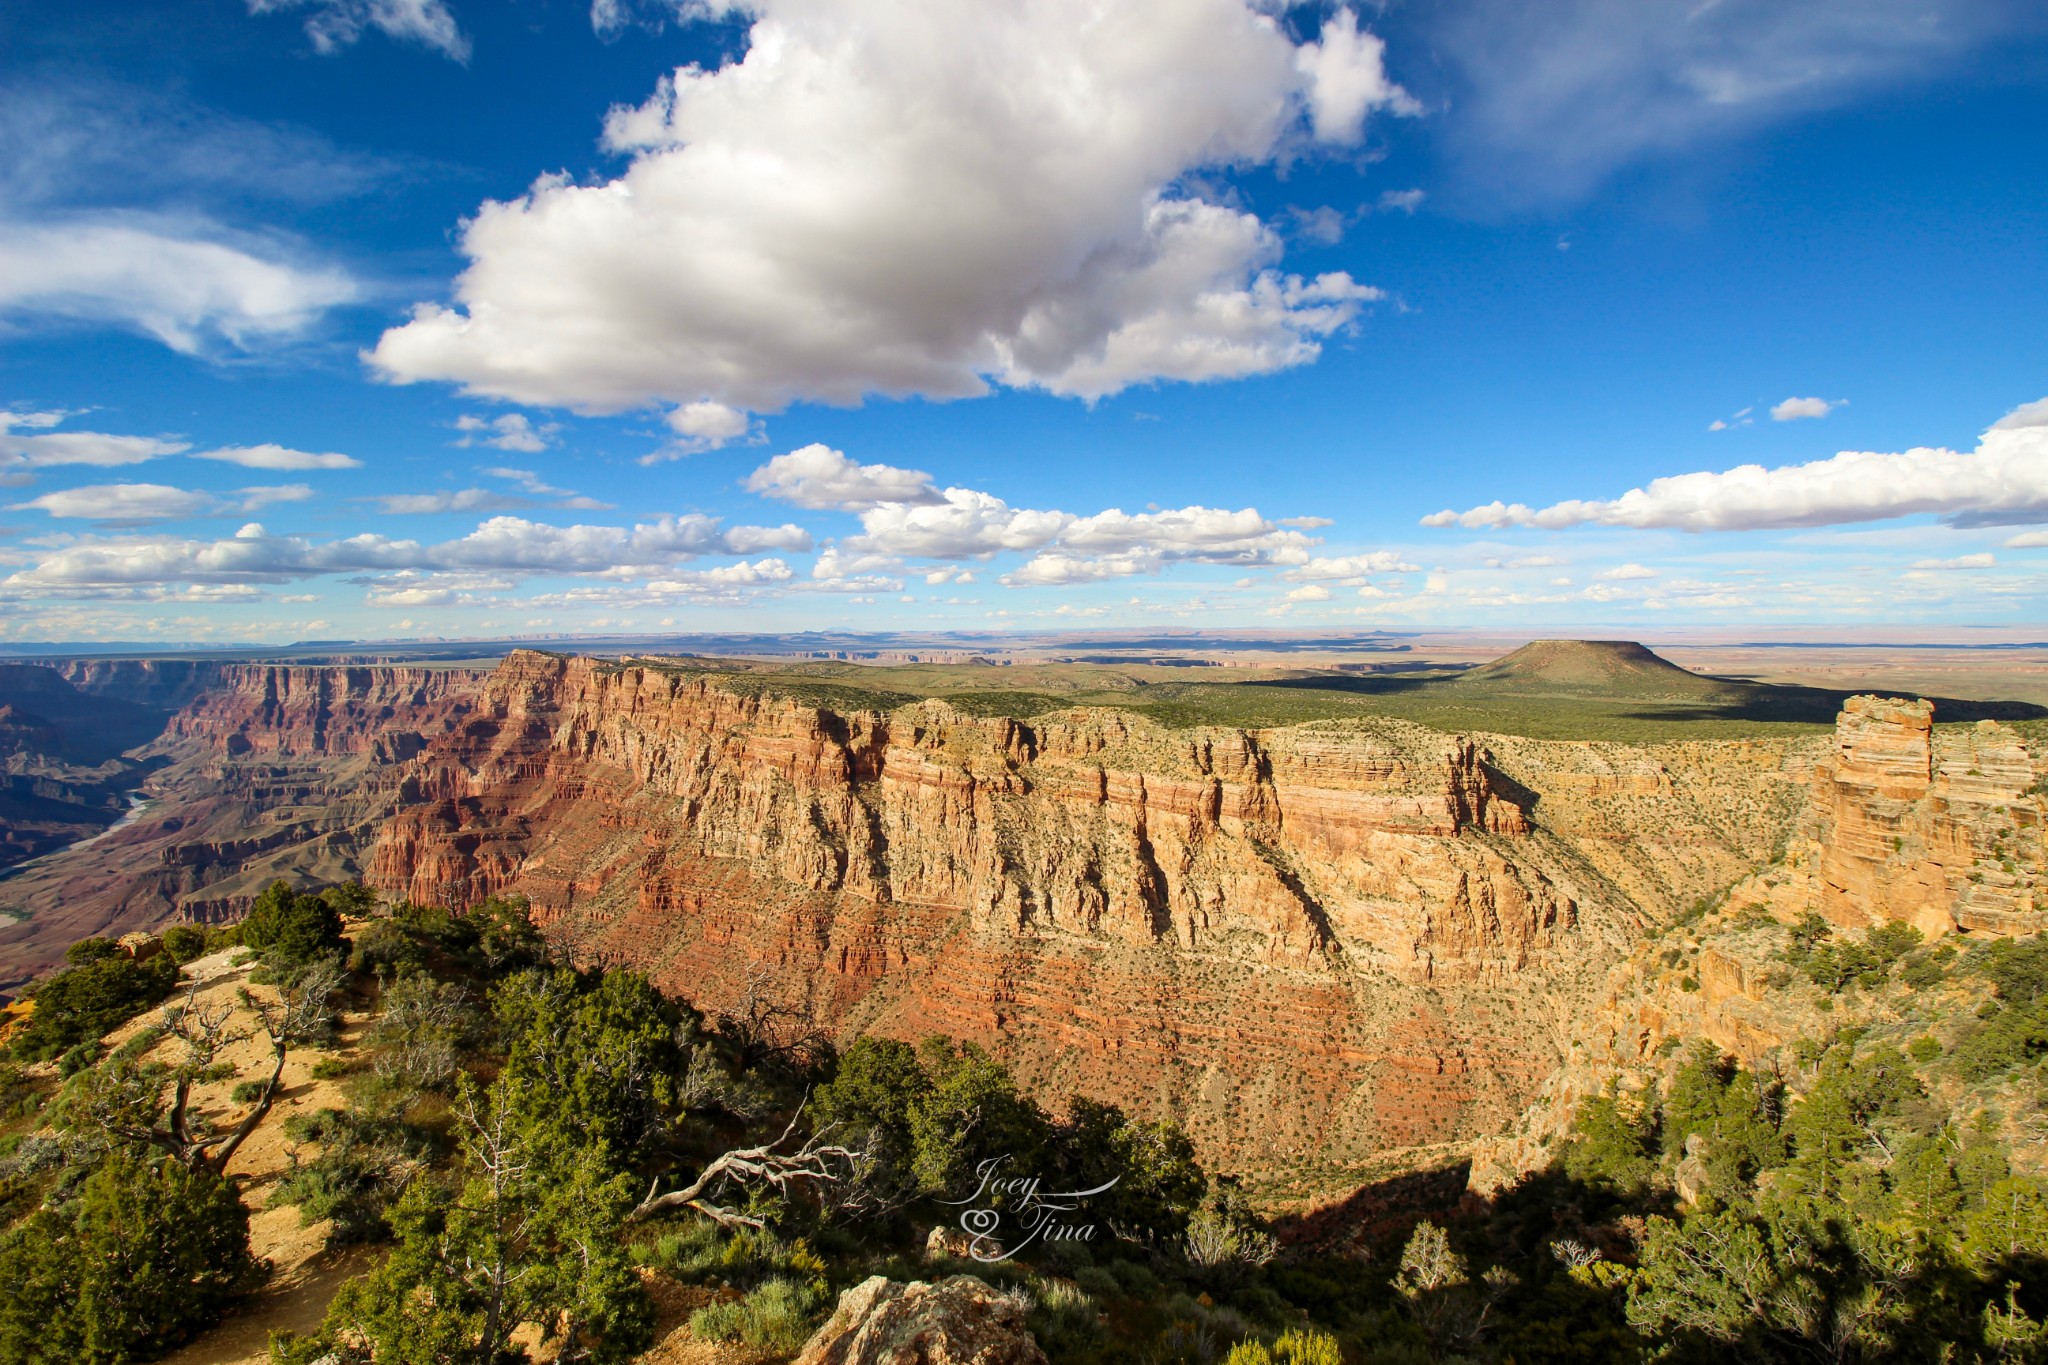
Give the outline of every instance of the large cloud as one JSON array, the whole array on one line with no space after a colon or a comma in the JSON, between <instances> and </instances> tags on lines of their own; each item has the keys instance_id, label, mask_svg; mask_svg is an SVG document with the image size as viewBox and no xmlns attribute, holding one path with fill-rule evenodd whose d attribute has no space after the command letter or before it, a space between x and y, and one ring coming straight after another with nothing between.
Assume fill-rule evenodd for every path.
<instances>
[{"instance_id":1,"label":"large cloud","mask_svg":"<svg viewBox=\"0 0 2048 1365\"><path fill-rule=\"evenodd\" d=\"M644 105L612 111L606 141L635 159L619 179L598 185L547 177L517 201L486 203L464 229L456 308L426 305L380 340L370 360L388 379L454 381L479 394L603 413L657 401L773 411L797 399L852 403L871 393L952 397L983 393L989 380L1093 398L1149 379L1225 379L1304 363L1376 293L1339 272L1309 279L1276 271L1281 240L1249 212L1192 196L1182 185L1191 171L1269 161L1311 138L1349 144L1371 109L1413 107L1384 74L1380 44L1340 10L1316 43L1297 45L1256 0L988 0L760 0L684 8L754 15L746 56L717 70L678 69Z\"/></svg>"},{"instance_id":2,"label":"large cloud","mask_svg":"<svg viewBox=\"0 0 2048 1365\"><path fill-rule=\"evenodd\" d=\"M1961 527L2048 521L2048 398L2016 410L1983 434L1974 452L1922 447L1896 453L1842 452L1826 460L1775 468L1747 465L1723 472L1698 472L1661 478L1610 500L1569 500L1540 509L1497 501L1461 512L1446 510L1422 519L1424 525L1475 528L1528 526L1551 529L1588 524L1701 531L1812 527L1934 513Z\"/></svg>"}]
</instances>

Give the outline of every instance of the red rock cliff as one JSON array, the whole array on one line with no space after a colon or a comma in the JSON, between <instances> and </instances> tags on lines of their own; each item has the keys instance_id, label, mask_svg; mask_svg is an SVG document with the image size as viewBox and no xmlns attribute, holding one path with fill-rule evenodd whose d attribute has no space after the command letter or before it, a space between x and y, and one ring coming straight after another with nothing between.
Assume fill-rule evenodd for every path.
<instances>
[{"instance_id":1,"label":"red rock cliff","mask_svg":"<svg viewBox=\"0 0 2048 1365\"><path fill-rule=\"evenodd\" d=\"M1469 1136L1511 1113L1557 1060L1557 1001L1581 997L1633 937L1640 912L1601 866L1674 888L1756 864L1774 831L1737 850L1682 808L1686 780L1657 765L1646 789L1630 778L1617 789L1654 816L1648 836L1595 834L1595 857L1531 820L1533 793L1504 778L1479 743L1385 720L1260 731L1167 729L1118 710L1078 710L1023 721L972 716L942 702L847 714L744 690L720 676L519 653L493 674L474 713L428 746L401 779L406 810L384 827L368 875L387 892L455 905L501 890L529 895L555 936L588 956L637 963L711 1010L765 984L841 1029L971 1037L993 1048L1050 1102L1080 1091L1183 1117L1212 1159L1327 1183L1313 1169ZM1594 782L1563 798L1568 819L1604 819ZM1781 756L1751 765L1775 783Z\"/></svg>"}]
</instances>

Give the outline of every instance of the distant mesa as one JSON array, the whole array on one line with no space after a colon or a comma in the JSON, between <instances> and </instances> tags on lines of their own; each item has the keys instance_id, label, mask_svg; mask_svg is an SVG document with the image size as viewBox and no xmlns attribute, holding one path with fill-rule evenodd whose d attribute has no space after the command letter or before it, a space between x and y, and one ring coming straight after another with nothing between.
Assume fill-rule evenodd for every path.
<instances>
[{"instance_id":1,"label":"distant mesa","mask_svg":"<svg viewBox=\"0 0 2048 1365\"><path fill-rule=\"evenodd\" d=\"M1466 670L1448 685L1462 689L1501 691L1539 691L1636 697L1695 698L1726 691L1729 681L1696 675L1660 657L1641 643L1615 640L1564 640L1537 640L1495 661Z\"/></svg>"}]
</instances>

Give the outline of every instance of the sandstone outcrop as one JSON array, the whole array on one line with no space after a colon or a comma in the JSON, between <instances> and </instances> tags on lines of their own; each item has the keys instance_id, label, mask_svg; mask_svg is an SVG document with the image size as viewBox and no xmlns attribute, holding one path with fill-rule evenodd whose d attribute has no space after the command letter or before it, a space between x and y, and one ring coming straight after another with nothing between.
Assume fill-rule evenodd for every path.
<instances>
[{"instance_id":1,"label":"sandstone outcrop","mask_svg":"<svg viewBox=\"0 0 2048 1365\"><path fill-rule=\"evenodd\" d=\"M1967 728L1935 730L1930 703L1860 695L1848 701L1839 720L1833 754L1815 774L1814 809L1820 819L1817 909L1845 927L1902 920L1932 937L1959 929L2009 934L2038 931L2046 922L2040 888L2048 873L2042 842L2043 812L2031 755L2016 730L1989 720Z\"/></svg>"},{"instance_id":2,"label":"sandstone outcrop","mask_svg":"<svg viewBox=\"0 0 2048 1365\"><path fill-rule=\"evenodd\" d=\"M795 1365L1044 1365L1047 1359L1025 1325L1026 1306L1018 1297L998 1291L974 1276L956 1275L935 1283L896 1283L877 1275L844 1292L833 1315L796 1356Z\"/></svg>"},{"instance_id":3,"label":"sandstone outcrop","mask_svg":"<svg viewBox=\"0 0 2048 1365\"><path fill-rule=\"evenodd\" d=\"M1912 924L1930 938L1957 932L2004 935L2034 933L2048 926L2044 903L2043 802L2032 756L2018 731L1992 720L1942 729L1926 701L1860 695L1846 702L1828 751L1813 767L1800 829L1781 858L1729 889L1724 904L1735 913L1756 907L1787 923L1817 911L1851 933L1892 921ZM1490 1189L1549 1160L1578 1103L1608 1085L1641 1086L1667 1066L1671 1048L1700 1037L1747 1063L1818 1033L1881 1019L1868 995L1828 996L1783 962L1783 934L1742 930L1740 918L1718 923L1709 942L1688 936L1639 949L1613 967L1602 990L1586 1003L1569 1033L1563 1064L1543 1082L1535 1102L1508 1132L1477 1144L1472 1177L1474 1188Z\"/></svg>"}]
</instances>

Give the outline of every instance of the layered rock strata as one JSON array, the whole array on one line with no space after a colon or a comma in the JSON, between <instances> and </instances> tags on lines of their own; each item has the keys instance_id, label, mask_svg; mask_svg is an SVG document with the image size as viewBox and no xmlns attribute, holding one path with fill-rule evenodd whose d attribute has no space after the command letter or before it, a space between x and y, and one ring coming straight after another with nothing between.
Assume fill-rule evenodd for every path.
<instances>
[{"instance_id":1,"label":"layered rock strata","mask_svg":"<svg viewBox=\"0 0 2048 1365\"><path fill-rule=\"evenodd\" d=\"M1642 924L1754 867L1783 834L1790 798L1728 810L1705 775L1728 763L1774 793L1796 793L1806 772L1783 745L1674 746L1670 752L1451 737L1389 720L1270 729L1166 729L1125 711L1077 710L1021 721L972 715L934 700L887 712L839 711L740 690L716 675L523 654L499 667L471 717L416 758L401 782L407 809L385 827L368 874L387 893L453 906L501 891L529 895L553 935L588 956L634 963L713 1011L770 992L841 1035L864 1029L913 1038L940 1032L988 1045L1051 1103L1080 1091L1184 1119L1211 1158L1242 1167L1343 1163L1473 1135L1511 1113L1557 1061L1566 1020Z\"/></svg>"},{"instance_id":2,"label":"layered rock strata","mask_svg":"<svg viewBox=\"0 0 2048 1365\"><path fill-rule=\"evenodd\" d=\"M1819 822L1816 905L1831 921L1850 927L1900 920L1933 937L1959 929L2004 934L2037 932L2048 920L2040 891L2048 866L2043 847L2043 806L2029 749L2015 729L1992 721L1936 730L1930 703L1860 695L1847 702L1839 720L1833 753L1815 774L1813 809Z\"/></svg>"},{"instance_id":3,"label":"layered rock strata","mask_svg":"<svg viewBox=\"0 0 2048 1365\"><path fill-rule=\"evenodd\" d=\"M175 918L222 919L240 915L255 892L278 875L313 884L353 878L383 824L399 807L399 779L408 760L466 715L483 680L477 671L404 667L338 669L176 661L116 660L68 664L62 675L79 694L140 707L177 706L159 714L157 738L129 751L130 788L147 802L128 822L20 869L1 882L0 988L15 985L61 958L65 946L78 938L161 924Z\"/></svg>"}]
</instances>

